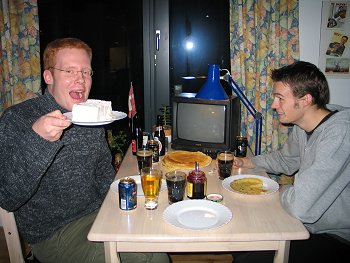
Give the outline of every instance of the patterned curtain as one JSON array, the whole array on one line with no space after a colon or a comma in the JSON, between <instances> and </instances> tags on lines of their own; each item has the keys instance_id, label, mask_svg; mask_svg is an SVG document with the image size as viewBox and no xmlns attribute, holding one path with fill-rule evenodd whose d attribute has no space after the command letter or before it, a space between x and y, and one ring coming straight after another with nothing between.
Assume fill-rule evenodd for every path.
<instances>
[{"instance_id":1,"label":"patterned curtain","mask_svg":"<svg viewBox=\"0 0 350 263\"><path fill-rule=\"evenodd\" d=\"M258 112L261 112L263 116L263 134L261 144L261 153L269 152L278 148L286 139L288 135L288 127L281 125L276 116L271 108L272 100L272 83L270 75L272 69L281 67L294 62L299 59L299 5L298 0L230 0L230 31L231 73L232 77ZM247 137L254 153L255 150L255 121L253 117L243 105L242 108L242 115L241 134Z\"/></svg>"},{"instance_id":2,"label":"patterned curtain","mask_svg":"<svg viewBox=\"0 0 350 263\"><path fill-rule=\"evenodd\" d=\"M38 11L37 6L37 0L0 0L0 82L0 117L4 110L10 106L18 103L35 96L40 92L41 73L40 64L39 25Z\"/></svg>"}]
</instances>

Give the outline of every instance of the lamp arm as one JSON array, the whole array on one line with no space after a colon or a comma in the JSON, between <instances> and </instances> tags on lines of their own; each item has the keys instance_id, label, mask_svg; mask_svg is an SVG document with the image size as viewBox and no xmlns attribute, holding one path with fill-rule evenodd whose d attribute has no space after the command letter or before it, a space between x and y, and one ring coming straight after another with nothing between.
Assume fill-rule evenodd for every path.
<instances>
[{"instance_id":1,"label":"lamp arm","mask_svg":"<svg viewBox=\"0 0 350 263\"><path fill-rule=\"evenodd\" d=\"M229 73L226 73L224 76L224 80L228 82L228 83L232 89L236 94L244 105L245 105L248 110L254 117L254 119L257 112L253 105L251 103L247 98L243 92L232 78Z\"/></svg>"},{"instance_id":2,"label":"lamp arm","mask_svg":"<svg viewBox=\"0 0 350 263\"><path fill-rule=\"evenodd\" d=\"M245 106L252 116L254 117L256 125L255 130L256 135L255 146L255 155L260 155L261 151L262 126L262 113L256 111L254 107L242 91L234 81L231 76L227 69L227 73L223 76L223 78L229 85L238 97L240 100Z\"/></svg>"}]
</instances>

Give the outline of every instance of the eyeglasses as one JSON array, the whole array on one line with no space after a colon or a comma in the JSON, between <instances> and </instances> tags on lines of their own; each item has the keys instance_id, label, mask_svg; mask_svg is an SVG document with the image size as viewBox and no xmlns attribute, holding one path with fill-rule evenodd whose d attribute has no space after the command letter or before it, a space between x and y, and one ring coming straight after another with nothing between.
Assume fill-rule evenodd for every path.
<instances>
[{"instance_id":1,"label":"eyeglasses","mask_svg":"<svg viewBox=\"0 0 350 263\"><path fill-rule=\"evenodd\" d=\"M58 70L62 72L64 72L64 74L70 77L76 77L79 72L83 74L81 75L84 77L91 77L93 74L93 70L91 69L85 69L78 71L79 70L67 69L61 69L53 67L48 68Z\"/></svg>"}]
</instances>

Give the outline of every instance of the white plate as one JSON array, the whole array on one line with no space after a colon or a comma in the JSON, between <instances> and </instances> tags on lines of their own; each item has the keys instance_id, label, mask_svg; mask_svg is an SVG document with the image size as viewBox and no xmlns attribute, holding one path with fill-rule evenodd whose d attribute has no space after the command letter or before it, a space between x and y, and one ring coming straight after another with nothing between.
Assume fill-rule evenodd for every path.
<instances>
[{"instance_id":1,"label":"white plate","mask_svg":"<svg viewBox=\"0 0 350 263\"><path fill-rule=\"evenodd\" d=\"M73 123L77 125L88 126L94 126L105 125L114 122L114 121L122 119L126 117L127 115L126 113L117 111L112 111L113 117L113 119L112 120L108 120L93 122L83 122L72 121L72 114L72 112L68 112L63 114L68 117L69 121L70 119L72 122Z\"/></svg>"},{"instance_id":2,"label":"white plate","mask_svg":"<svg viewBox=\"0 0 350 263\"><path fill-rule=\"evenodd\" d=\"M141 180L140 175L135 175L131 176L128 176L129 178L133 178L135 181L137 185L137 196L144 196L144 193L141 184ZM118 179L112 183L110 187L112 191L118 193L118 186L120 179ZM162 179L162 183L160 191L162 191L167 189L166 182L164 179Z\"/></svg>"},{"instance_id":3,"label":"white plate","mask_svg":"<svg viewBox=\"0 0 350 263\"><path fill-rule=\"evenodd\" d=\"M163 214L163 219L172 225L180 228L196 230L200 230L216 228L226 224L232 219L232 212L224 205L207 200L186 200L177 202L167 207Z\"/></svg>"},{"instance_id":4,"label":"white plate","mask_svg":"<svg viewBox=\"0 0 350 263\"><path fill-rule=\"evenodd\" d=\"M264 195L270 194L275 192L278 191L279 187L278 183L271 179L263 176L246 174L242 174L240 175L235 175L225 178L222 182L223 187L227 190L233 192L241 194L248 195L234 190L230 187L230 184L232 181L244 178L257 178L262 180L263 182L263 190L268 190L262 194L255 195L255 196Z\"/></svg>"}]
</instances>

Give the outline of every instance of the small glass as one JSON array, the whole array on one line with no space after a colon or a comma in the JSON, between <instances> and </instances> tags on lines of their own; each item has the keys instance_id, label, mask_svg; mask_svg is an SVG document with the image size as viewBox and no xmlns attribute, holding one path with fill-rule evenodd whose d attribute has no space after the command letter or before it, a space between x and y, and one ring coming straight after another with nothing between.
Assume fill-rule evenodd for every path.
<instances>
[{"instance_id":1,"label":"small glass","mask_svg":"<svg viewBox=\"0 0 350 263\"><path fill-rule=\"evenodd\" d=\"M152 150L151 150L144 148L139 148L136 153L137 157L138 166L140 173L141 171L141 169L147 167L152 167L152 154L153 154Z\"/></svg>"},{"instance_id":2,"label":"small glass","mask_svg":"<svg viewBox=\"0 0 350 263\"><path fill-rule=\"evenodd\" d=\"M186 187L186 173L183 172L178 170L174 170L176 171L171 171L165 174L166 182L167 183L168 195L169 204L171 204L183 200Z\"/></svg>"},{"instance_id":3,"label":"small glass","mask_svg":"<svg viewBox=\"0 0 350 263\"><path fill-rule=\"evenodd\" d=\"M231 176L231 172L233 164L234 157L234 153L230 151L219 151L217 155L218 170L219 178L222 180L230 176Z\"/></svg>"},{"instance_id":4,"label":"small glass","mask_svg":"<svg viewBox=\"0 0 350 263\"><path fill-rule=\"evenodd\" d=\"M149 167L146 167L141 169L141 185L144 193L145 199L145 205L144 205L146 209L151 210L156 209L158 205L158 199L161 186L162 175L162 171L160 170Z\"/></svg>"}]
</instances>

